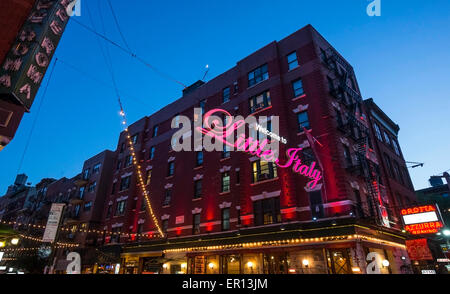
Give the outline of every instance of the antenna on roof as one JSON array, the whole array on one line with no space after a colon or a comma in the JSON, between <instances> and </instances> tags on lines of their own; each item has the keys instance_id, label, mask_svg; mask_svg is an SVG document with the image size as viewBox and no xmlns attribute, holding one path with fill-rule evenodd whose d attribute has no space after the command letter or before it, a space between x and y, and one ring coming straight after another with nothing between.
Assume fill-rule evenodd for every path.
<instances>
[{"instance_id":1,"label":"antenna on roof","mask_svg":"<svg viewBox=\"0 0 450 294\"><path fill-rule=\"evenodd\" d=\"M207 64L205 68L206 68L206 71L202 79L202 81L205 81L205 79L209 71L209 65Z\"/></svg>"}]
</instances>

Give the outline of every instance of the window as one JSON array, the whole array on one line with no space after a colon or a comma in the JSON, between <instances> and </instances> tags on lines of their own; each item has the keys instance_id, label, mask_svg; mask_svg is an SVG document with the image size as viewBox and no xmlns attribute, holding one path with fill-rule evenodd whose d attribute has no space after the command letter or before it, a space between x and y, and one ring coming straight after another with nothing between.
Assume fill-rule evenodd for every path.
<instances>
[{"instance_id":1,"label":"window","mask_svg":"<svg viewBox=\"0 0 450 294\"><path fill-rule=\"evenodd\" d=\"M137 229L137 234L142 234L143 230L143 224L138 224Z\"/></svg>"},{"instance_id":2,"label":"window","mask_svg":"<svg viewBox=\"0 0 450 294\"><path fill-rule=\"evenodd\" d=\"M90 201L84 204L84 211L90 211L92 207L92 201Z\"/></svg>"},{"instance_id":3,"label":"window","mask_svg":"<svg viewBox=\"0 0 450 294\"><path fill-rule=\"evenodd\" d=\"M398 143L395 139L392 139L392 145L396 154L399 156L401 156L400 149Z\"/></svg>"},{"instance_id":4,"label":"window","mask_svg":"<svg viewBox=\"0 0 450 294\"><path fill-rule=\"evenodd\" d=\"M335 89L333 80L328 76L327 77L328 85L329 89L329 93L330 91L331 93L334 92Z\"/></svg>"},{"instance_id":5,"label":"window","mask_svg":"<svg viewBox=\"0 0 450 294\"><path fill-rule=\"evenodd\" d=\"M325 49L324 51L321 47L320 50L320 57L323 62L327 62L327 55L325 51Z\"/></svg>"},{"instance_id":6,"label":"window","mask_svg":"<svg viewBox=\"0 0 450 294\"><path fill-rule=\"evenodd\" d=\"M291 70L297 67L298 67L299 63L298 65L297 53L295 51L291 53L287 56L288 67L290 71Z\"/></svg>"},{"instance_id":7,"label":"window","mask_svg":"<svg viewBox=\"0 0 450 294\"><path fill-rule=\"evenodd\" d=\"M162 221L162 231L165 233L167 233L168 229L169 220L167 219L166 219Z\"/></svg>"},{"instance_id":8,"label":"window","mask_svg":"<svg viewBox=\"0 0 450 294\"><path fill-rule=\"evenodd\" d=\"M149 160L153 160L154 158L155 152L155 148L153 145L150 149L149 156Z\"/></svg>"},{"instance_id":9,"label":"window","mask_svg":"<svg viewBox=\"0 0 450 294\"><path fill-rule=\"evenodd\" d=\"M89 169L87 169L83 171L83 179L86 180L89 178Z\"/></svg>"},{"instance_id":10,"label":"window","mask_svg":"<svg viewBox=\"0 0 450 294\"><path fill-rule=\"evenodd\" d=\"M88 192L94 192L96 187L96 182L93 182L88 188Z\"/></svg>"},{"instance_id":11,"label":"window","mask_svg":"<svg viewBox=\"0 0 450 294\"><path fill-rule=\"evenodd\" d=\"M395 179L395 175L393 169L392 163L390 159L386 153L384 153L385 160L388 171L391 176L391 177Z\"/></svg>"},{"instance_id":12,"label":"window","mask_svg":"<svg viewBox=\"0 0 450 294\"><path fill-rule=\"evenodd\" d=\"M278 197L273 198L265 199L254 202L254 217L255 225L266 225L281 222L280 203L280 198Z\"/></svg>"},{"instance_id":13,"label":"window","mask_svg":"<svg viewBox=\"0 0 450 294\"><path fill-rule=\"evenodd\" d=\"M153 128L152 137L156 137L158 134L158 125L155 125Z\"/></svg>"},{"instance_id":14,"label":"window","mask_svg":"<svg viewBox=\"0 0 450 294\"><path fill-rule=\"evenodd\" d=\"M231 154L230 149L232 148L226 144L223 144L222 158L224 159L226 158L230 158Z\"/></svg>"},{"instance_id":15,"label":"window","mask_svg":"<svg viewBox=\"0 0 450 294\"><path fill-rule=\"evenodd\" d=\"M341 110L339 110L335 108L336 118L337 123L339 127L343 126L343 122L342 115L340 111Z\"/></svg>"},{"instance_id":16,"label":"window","mask_svg":"<svg viewBox=\"0 0 450 294\"><path fill-rule=\"evenodd\" d=\"M120 170L121 166L121 162L122 163L119 159L116 166L116 170Z\"/></svg>"},{"instance_id":17,"label":"window","mask_svg":"<svg viewBox=\"0 0 450 294\"><path fill-rule=\"evenodd\" d=\"M79 199L83 199L84 197L85 191L85 187L80 187L79 192Z\"/></svg>"},{"instance_id":18,"label":"window","mask_svg":"<svg viewBox=\"0 0 450 294\"><path fill-rule=\"evenodd\" d=\"M385 130L384 132L384 136L385 142L389 145L391 145L391 141L389 136Z\"/></svg>"},{"instance_id":19,"label":"window","mask_svg":"<svg viewBox=\"0 0 450 294\"><path fill-rule=\"evenodd\" d=\"M145 211L146 207L146 203L144 198L143 200L142 198L141 203L140 211Z\"/></svg>"},{"instance_id":20,"label":"window","mask_svg":"<svg viewBox=\"0 0 450 294\"><path fill-rule=\"evenodd\" d=\"M222 103L226 103L226 102L230 101L230 88L228 87L224 89L223 88L222 95Z\"/></svg>"},{"instance_id":21,"label":"window","mask_svg":"<svg viewBox=\"0 0 450 294\"><path fill-rule=\"evenodd\" d=\"M173 176L174 174L174 163L173 161L168 164L168 169L167 176Z\"/></svg>"},{"instance_id":22,"label":"window","mask_svg":"<svg viewBox=\"0 0 450 294\"><path fill-rule=\"evenodd\" d=\"M124 215L125 211L126 204L126 200L121 200L123 201L118 201L117 204L116 209L115 216L120 216Z\"/></svg>"},{"instance_id":23,"label":"window","mask_svg":"<svg viewBox=\"0 0 450 294\"><path fill-rule=\"evenodd\" d=\"M108 205L107 212L106 213L106 217L107 219L110 218L112 211L112 205Z\"/></svg>"},{"instance_id":24,"label":"window","mask_svg":"<svg viewBox=\"0 0 450 294\"><path fill-rule=\"evenodd\" d=\"M239 87L238 86L238 82L237 81L233 83L235 84L233 85L234 89L233 88L234 95L237 95L238 93Z\"/></svg>"},{"instance_id":25,"label":"window","mask_svg":"<svg viewBox=\"0 0 450 294\"><path fill-rule=\"evenodd\" d=\"M125 167L129 167L133 162L133 157L132 155L128 155L125 160Z\"/></svg>"},{"instance_id":26,"label":"window","mask_svg":"<svg viewBox=\"0 0 450 294\"><path fill-rule=\"evenodd\" d=\"M193 217L193 234L199 234L200 232L200 214L194 214Z\"/></svg>"},{"instance_id":27,"label":"window","mask_svg":"<svg viewBox=\"0 0 450 294\"><path fill-rule=\"evenodd\" d=\"M202 180L198 180L194 182L194 199L197 199L202 197Z\"/></svg>"},{"instance_id":28,"label":"window","mask_svg":"<svg viewBox=\"0 0 450 294\"><path fill-rule=\"evenodd\" d=\"M301 79L299 79L297 80L292 82L292 86L294 95L294 97L299 97L303 95L304 93L303 84Z\"/></svg>"},{"instance_id":29,"label":"window","mask_svg":"<svg viewBox=\"0 0 450 294\"><path fill-rule=\"evenodd\" d=\"M222 209L222 218L221 222L222 224L222 230L225 231L230 229L230 210L229 208L226 208Z\"/></svg>"},{"instance_id":30,"label":"window","mask_svg":"<svg viewBox=\"0 0 450 294\"><path fill-rule=\"evenodd\" d=\"M133 145L136 145L138 141L138 134L133 135L131 138L131 142L132 140Z\"/></svg>"},{"instance_id":31,"label":"window","mask_svg":"<svg viewBox=\"0 0 450 294\"><path fill-rule=\"evenodd\" d=\"M163 204L163 206L167 206L170 205L171 200L171 196L172 192L171 189L166 189L165 192L165 196Z\"/></svg>"},{"instance_id":32,"label":"window","mask_svg":"<svg viewBox=\"0 0 450 294\"><path fill-rule=\"evenodd\" d=\"M397 180L398 178L403 185L405 182L400 170L400 167L397 161L394 160L393 163L394 172L396 176Z\"/></svg>"},{"instance_id":33,"label":"window","mask_svg":"<svg viewBox=\"0 0 450 294\"><path fill-rule=\"evenodd\" d=\"M297 114L297 119L299 130L299 132L303 132L305 127L307 130L311 129L310 123L309 120L307 111L304 111Z\"/></svg>"},{"instance_id":34,"label":"window","mask_svg":"<svg viewBox=\"0 0 450 294\"><path fill-rule=\"evenodd\" d=\"M115 192L116 190L116 186L117 184L115 181L112 186L111 194L112 196Z\"/></svg>"},{"instance_id":35,"label":"window","mask_svg":"<svg viewBox=\"0 0 450 294\"><path fill-rule=\"evenodd\" d=\"M376 136L378 140L383 141L383 139L381 133L380 126L379 128L378 124L374 123L373 127L374 126Z\"/></svg>"},{"instance_id":36,"label":"window","mask_svg":"<svg viewBox=\"0 0 450 294\"><path fill-rule=\"evenodd\" d=\"M257 111L268 107L271 106L270 93L271 92L267 91L263 93L253 97L249 100L250 113L253 113Z\"/></svg>"},{"instance_id":37,"label":"window","mask_svg":"<svg viewBox=\"0 0 450 294\"><path fill-rule=\"evenodd\" d=\"M258 160L252 163L252 174L253 172L252 182L254 183L270 179L276 178L277 176L277 170L273 162L267 162L260 160Z\"/></svg>"},{"instance_id":38,"label":"window","mask_svg":"<svg viewBox=\"0 0 450 294\"><path fill-rule=\"evenodd\" d=\"M345 145L343 145L344 153L344 157L347 164L347 166L351 166L353 165L352 161L351 154L349 147Z\"/></svg>"},{"instance_id":39,"label":"window","mask_svg":"<svg viewBox=\"0 0 450 294\"><path fill-rule=\"evenodd\" d=\"M238 169L236 172L236 185L239 185L240 183L240 172Z\"/></svg>"},{"instance_id":40,"label":"window","mask_svg":"<svg viewBox=\"0 0 450 294\"><path fill-rule=\"evenodd\" d=\"M229 172L223 172L221 176L221 192L229 192L230 190L230 176Z\"/></svg>"},{"instance_id":41,"label":"window","mask_svg":"<svg viewBox=\"0 0 450 294\"><path fill-rule=\"evenodd\" d=\"M149 185L151 181L151 178L152 170L148 170L146 174L146 185Z\"/></svg>"},{"instance_id":42,"label":"window","mask_svg":"<svg viewBox=\"0 0 450 294\"><path fill-rule=\"evenodd\" d=\"M248 73L248 87L250 87L256 84L268 79L269 78L268 69L268 65L266 64Z\"/></svg>"},{"instance_id":43,"label":"window","mask_svg":"<svg viewBox=\"0 0 450 294\"><path fill-rule=\"evenodd\" d=\"M93 174L95 174L99 173L101 166L100 162L99 164L96 164L93 168Z\"/></svg>"},{"instance_id":44,"label":"window","mask_svg":"<svg viewBox=\"0 0 450 294\"><path fill-rule=\"evenodd\" d=\"M206 100L204 99L205 100L201 100L199 105L202 111L202 114L206 113L205 112Z\"/></svg>"},{"instance_id":45,"label":"window","mask_svg":"<svg viewBox=\"0 0 450 294\"><path fill-rule=\"evenodd\" d=\"M121 179L120 187L120 191L123 191L129 189L131 180L131 176L126 177Z\"/></svg>"},{"instance_id":46,"label":"window","mask_svg":"<svg viewBox=\"0 0 450 294\"><path fill-rule=\"evenodd\" d=\"M197 153L196 151L196 165L197 167L203 165L203 153L202 151L198 151Z\"/></svg>"},{"instance_id":47,"label":"window","mask_svg":"<svg viewBox=\"0 0 450 294\"><path fill-rule=\"evenodd\" d=\"M125 151L126 145L124 142L121 144L120 151L120 153L123 153Z\"/></svg>"}]
</instances>

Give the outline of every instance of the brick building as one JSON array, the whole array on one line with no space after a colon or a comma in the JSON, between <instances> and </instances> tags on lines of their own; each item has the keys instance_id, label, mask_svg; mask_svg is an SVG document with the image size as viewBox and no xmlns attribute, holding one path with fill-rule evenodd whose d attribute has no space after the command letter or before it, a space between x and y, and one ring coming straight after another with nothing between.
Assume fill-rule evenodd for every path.
<instances>
[{"instance_id":1,"label":"brick building","mask_svg":"<svg viewBox=\"0 0 450 294\"><path fill-rule=\"evenodd\" d=\"M363 102L353 68L312 26L309 25L278 42L273 42L238 62L233 68L206 83L200 81L183 91L182 97L154 114L138 121L128 127L137 155L136 161L145 172L146 188L149 192L153 208L165 233L164 239L159 236L146 207L137 179L125 132L120 136L116 152L113 177L103 214L105 231L148 235L142 238L128 235L107 237L102 251L121 251L122 272L131 273L364 273L367 267L366 256L368 252L377 252L380 257L377 263L388 259L390 266L380 266L382 273L402 273L410 270L408 257L404 243L405 237L396 225L396 213L390 204L399 200L408 203L414 199L407 184L395 186L379 152L393 152L374 145L373 114L381 112L372 104ZM192 122L201 120L193 108L201 108L203 114L215 108L226 110L233 116L279 116L280 126L279 135L287 139L287 144L280 144L280 161L287 161L287 148L302 148L302 162L320 162L323 179L314 189L307 187L307 178L243 152L173 151L171 147L172 136L177 130L171 128L172 120L180 115L187 116ZM192 130L183 135L184 139L195 137ZM397 154L396 160L403 166L404 159ZM313 142L307 132L316 138L319 143ZM366 105L373 111L368 115Z\"/></svg>"}]
</instances>

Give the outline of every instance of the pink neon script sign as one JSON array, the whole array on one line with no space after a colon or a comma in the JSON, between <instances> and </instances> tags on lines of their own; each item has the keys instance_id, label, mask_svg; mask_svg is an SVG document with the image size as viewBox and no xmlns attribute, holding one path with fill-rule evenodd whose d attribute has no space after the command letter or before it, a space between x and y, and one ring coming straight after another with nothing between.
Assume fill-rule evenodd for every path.
<instances>
[{"instance_id":1,"label":"pink neon script sign","mask_svg":"<svg viewBox=\"0 0 450 294\"><path fill-rule=\"evenodd\" d=\"M302 163L299 155L301 155L302 148L291 148L286 151L287 156L287 160L283 165L278 158L275 158L275 152L269 149L267 150L263 150L269 142L266 138L261 142L258 140L250 137L246 138L244 134L241 134L233 144L226 139L237 130L246 124L244 120L239 120L234 122L232 120L224 126L220 126L217 120L213 120L214 128L210 125L209 120L214 113L220 112L226 114L229 118L232 115L223 109L213 109L205 114L203 121L206 128L197 127L197 131L214 138L227 145L234 148L239 151L243 151L260 158L268 162L275 162L276 165L281 168L287 168L292 167L293 171L303 176L310 178L312 180L307 183L307 187L313 190L322 178L322 172L316 169L317 162L312 162L309 166Z\"/></svg>"}]
</instances>

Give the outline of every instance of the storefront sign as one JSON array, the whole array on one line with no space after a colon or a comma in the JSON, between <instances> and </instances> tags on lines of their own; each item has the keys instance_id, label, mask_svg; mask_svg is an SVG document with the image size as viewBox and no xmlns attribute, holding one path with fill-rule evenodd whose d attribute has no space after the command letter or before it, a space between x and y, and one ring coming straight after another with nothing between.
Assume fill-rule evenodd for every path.
<instances>
[{"instance_id":1,"label":"storefront sign","mask_svg":"<svg viewBox=\"0 0 450 294\"><path fill-rule=\"evenodd\" d=\"M418 239L416 240L407 240L405 241L408 253L409 256L411 260L419 261L424 260L433 260L433 257L431 252L428 246L427 239Z\"/></svg>"},{"instance_id":2,"label":"storefront sign","mask_svg":"<svg viewBox=\"0 0 450 294\"><path fill-rule=\"evenodd\" d=\"M401 209L401 213L404 225L404 229L414 235L429 234L434 234L439 232L444 226L444 225L440 217L440 214L436 205L427 205L423 206L418 206L405 209Z\"/></svg>"},{"instance_id":3,"label":"storefront sign","mask_svg":"<svg viewBox=\"0 0 450 294\"><path fill-rule=\"evenodd\" d=\"M443 244L440 245L441 248L443 253L446 254L444 253L449 253L448 246L449 245Z\"/></svg>"},{"instance_id":4,"label":"storefront sign","mask_svg":"<svg viewBox=\"0 0 450 294\"><path fill-rule=\"evenodd\" d=\"M65 204L53 203L55 204L52 204L47 223L43 237L43 242L54 242L56 237L56 235L60 222Z\"/></svg>"},{"instance_id":5,"label":"storefront sign","mask_svg":"<svg viewBox=\"0 0 450 294\"><path fill-rule=\"evenodd\" d=\"M63 33L69 19L66 10L73 0L37 0L29 16L19 33L16 40L0 68L0 97L14 100L24 106L27 111L30 109L54 53Z\"/></svg>"},{"instance_id":6,"label":"storefront sign","mask_svg":"<svg viewBox=\"0 0 450 294\"><path fill-rule=\"evenodd\" d=\"M70 252L67 256L66 260L71 262L67 265L66 272L68 274L81 274L81 257L79 253L75 252Z\"/></svg>"},{"instance_id":7,"label":"storefront sign","mask_svg":"<svg viewBox=\"0 0 450 294\"><path fill-rule=\"evenodd\" d=\"M421 270L422 274L436 274L436 271L434 270L422 270L422 272Z\"/></svg>"},{"instance_id":8,"label":"storefront sign","mask_svg":"<svg viewBox=\"0 0 450 294\"><path fill-rule=\"evenodd\" d=\"M0 252L0 263L4 255L4 252Z\"/></svg>"}]
</instances>

